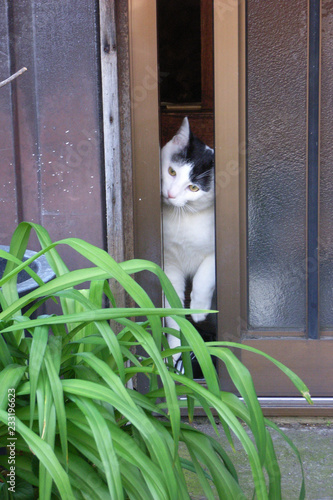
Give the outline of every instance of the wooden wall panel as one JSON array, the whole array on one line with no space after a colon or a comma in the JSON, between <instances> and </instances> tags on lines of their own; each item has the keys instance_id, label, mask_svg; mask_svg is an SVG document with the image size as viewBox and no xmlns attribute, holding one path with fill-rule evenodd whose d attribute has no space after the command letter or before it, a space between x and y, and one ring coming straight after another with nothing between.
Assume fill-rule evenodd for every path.
<instances>
[{"instance_id":1,"label":"wooden wall panel","mask_svg":"<svg viewBox=\"0 0 333 500\"><path fill-rule=\"evenodd\" d=\"M36 105L38 101L38 95L36 87L36 74L34 34L34 14L31 2L9 2L9 15L8 20L9 24L10 54L12 69L17 70L24 66L28 70L14 82L12 87L13 95L13 106L15 114L13 129L16 155L15 160L17 175L17 181L21 187L19 195L19 205L21 209L19 213L18 222L23 220L42 223L40 201L41 197L40 174L40 166L38 161L39 143L39 123ZM31 248L39 248L36 239L32 235Z\"/></svg>"},{"instance_id":2,"label":"wooden wall panel","mask_svg":"<svg viewBox=\"0 0 333 500\"><path fill-rule=\"evenodd\" d=\"M22 207L19 219L42 223L54 240L72 236L83 238L100 247L105 247L105 209L104 170L101 125L100 75L98 2L75 0L34 2L30 0L15 3L8 1L9 9L8 24L5 17L6 4L0 5L2 29L9 31L6 38L10 43L7 64L14 71L25 65L29 70L12 85L14 116L10 123L10 87L0 90L0 116L2 131L9 120L8 131L1 135L1 142L11 148L0 158L1 184L7 186L13 176L9 167L12 162L18 174L18 182L22 184L22 194L18 205ZM15 193L5 188L6 210L1 209L1 219L6 218L5 233L11 233L17 220L15 212ZM71 269L85 264L83 259L78 259L63 248L62 253ZM14 142L16 156L13 162L12 143ZM6 58L2 58L1 63L4 68ZM29 246L38 246L33 240ZM9 71L7 66L5 78Z\"/></svg>"},{"instance_id":3,"label":"wooden wall panel","mask_svg":"<svg viewBox=\"0 0 333 500\"><path fill-rule=\"evenodd\" d=\"M1 244L8 244L10 240L10 236L16 225L17 219L17 196L14 154L13 131L12 100L12 89L10 84L0 88L0 158L1 162L0 179L0 218L1 222L0 229L0 238ZM6 5L2 2L1 6L0 27L0 79L1 81L10 76L11 69L10 66L9 43L8 28L8 10Z\"/></svg>"},{"instance_id":4,"label":"wooden wall panel","mask_svg":"<svg viewBox=\"0 0 333 500\"><path fill-rule=\"evenodd\" d=\"M118 76L119 119L120 125L120 137L121 159L123 217L124 255L126 261L134 257L133 211L133 187L132 164L131 123L131 106L130 83L129 33L129 2L126 0L118 0L115 4L115 13L117 33Z\"/></svg>"}]
</instances>

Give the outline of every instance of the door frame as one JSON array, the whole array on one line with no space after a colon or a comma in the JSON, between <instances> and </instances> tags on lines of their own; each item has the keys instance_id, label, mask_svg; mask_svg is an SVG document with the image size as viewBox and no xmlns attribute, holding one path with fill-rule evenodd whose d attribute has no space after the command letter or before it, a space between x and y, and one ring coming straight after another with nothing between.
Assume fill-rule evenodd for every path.
<instances>
[{"instance_id":1,"label":"door frame","mask_svg":"<svg viewBox=\"0 0 333 500\"><path fill-rule=\"evenodd\" d=\"M160 189L160 151L157 50L156 13L156 4L150 0L129 0L129 37L130 59L130 79L132 130L133 186L134 236L134 253L136 258L148 259L160 265L162 252L161 235L161 219L160 208L161 204ZM139 279L142 287L148 290L155 306L161 305L161 294L157 279L153 279L150 273L140 273Z\"/></svg>"}]
</instances>

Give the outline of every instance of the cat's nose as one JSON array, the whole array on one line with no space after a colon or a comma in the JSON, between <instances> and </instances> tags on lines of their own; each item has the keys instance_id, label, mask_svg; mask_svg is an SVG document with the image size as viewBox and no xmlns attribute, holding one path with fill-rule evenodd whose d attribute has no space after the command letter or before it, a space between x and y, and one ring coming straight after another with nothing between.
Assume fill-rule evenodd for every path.
<instances>
[{"instance_id":1,"label":"cat's nose","mask_svg":"<svg viewBox=\"0 0 333 500\"><path fill-rule=\"evenodd\" d=\"M175 197L169 190L168 192L168 198L170 199L174 199Z\"/></svg>"}]
</instances>

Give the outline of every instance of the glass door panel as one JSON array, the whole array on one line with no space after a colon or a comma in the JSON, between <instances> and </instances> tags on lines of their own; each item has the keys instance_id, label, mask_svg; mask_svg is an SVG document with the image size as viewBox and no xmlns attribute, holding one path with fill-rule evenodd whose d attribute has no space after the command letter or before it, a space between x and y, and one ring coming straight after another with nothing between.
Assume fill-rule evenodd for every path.
<instances>
[{"instance_id":1,"label":"glass door panel","mask_svg":"<svg viewBox=\"0 0 333 500\"><path fill-rule=\"evenodd\" d=\"M247 4L247 103L248 145L247 171L248 189L248 321L250 330L298 330L305 331L306 325L306 156L307 116L306 112L307 84L307 0L288 2L261 2L249 0Z\"/></svg>"}]
</instances>

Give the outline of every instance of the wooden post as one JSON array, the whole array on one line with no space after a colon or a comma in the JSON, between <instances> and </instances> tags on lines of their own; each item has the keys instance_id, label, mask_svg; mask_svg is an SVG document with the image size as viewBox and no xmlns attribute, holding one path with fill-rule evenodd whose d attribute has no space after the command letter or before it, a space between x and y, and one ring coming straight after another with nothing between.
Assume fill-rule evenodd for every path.
<instances>
[{"instance_id":1,"label":"wooden post","mask_svg":"<svg viewBox=\"0 0 333 500\"><path fill-rule=\"evenodd\" d=\"M122 197L121 155L120 136L119 109L118 88L117 55L116 25L115 14L115 0L100 0L100 28L101 62L102 91L103 113L104 156L105 174L106 200L107 242L109 254L118 262L124 261L124 243ZM118 307L125 307L125 292L115 284L113 289Z\"/></svg>"}]
</instances>

